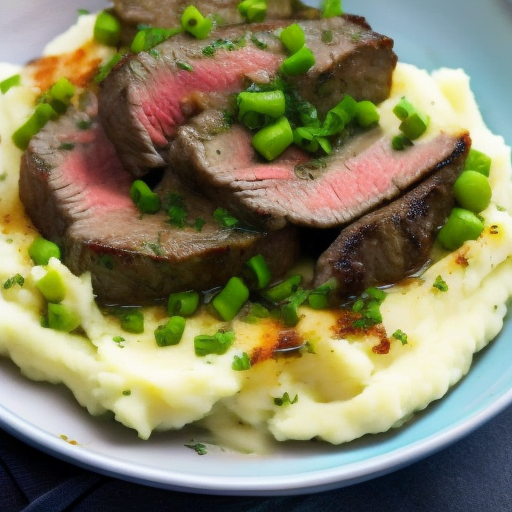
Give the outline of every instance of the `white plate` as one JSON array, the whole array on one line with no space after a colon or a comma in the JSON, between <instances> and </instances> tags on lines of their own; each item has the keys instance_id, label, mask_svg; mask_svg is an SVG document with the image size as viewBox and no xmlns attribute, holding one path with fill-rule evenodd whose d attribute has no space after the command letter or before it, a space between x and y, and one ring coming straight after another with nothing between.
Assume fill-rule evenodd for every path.
<instances>
[{"instance_id":1,"label":"white plate","mask_svg":"<svg viewBox=\"0 0 512 512\"><path fill-rule=\"evenodd\" d=\"M512 403L512 323L508 321L501 335L477 357L469 375L444 398L431 406L401 429L382 435L369 436L339 448L320 443L283 443L269 456L246 456L213 449L204 457L184 446L194 438L200 440L201 433L193 430L155 435L147 442L140 441L133 432L109 420L91 417L79 407L65 389L24 379L13 364L5 360L0 361L0 426L30 444L67 461L102 473L153 486L209 493L266 495L307 493L356 483L398 469L442 448L470 432ZM472 76L472 84L486 121L492 130L503 135L508 143L512 144L512 108L510 100L510 84L512 80L512 4L507 0L452 0L410 1L345 0L345 10L366 16L375 29L394 37L400 60L431 69L441 66L462 67ZM8 7L0 5L0 60L22 61L37 56L40 46L72 21L78 7L98 8L103 6L102 0L19 0ZM79 444L67 443L61 436Z\"/></svg>"}]
</instances>

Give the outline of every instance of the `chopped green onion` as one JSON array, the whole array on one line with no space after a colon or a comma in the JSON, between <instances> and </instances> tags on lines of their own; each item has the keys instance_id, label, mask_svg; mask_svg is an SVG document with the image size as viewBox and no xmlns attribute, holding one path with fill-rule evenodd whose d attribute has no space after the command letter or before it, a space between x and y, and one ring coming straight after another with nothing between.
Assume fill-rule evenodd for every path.
<instances>
[{"instance_id":1,"label":"chopped green onion","mask_svg":"<svg viewBox=\"0 0 512 512\"><path fill-rule=\"evenodd\" d=\"M57 303L61 302L65 299L66 291L64 281L60 273L56 269L50 268L42 278L36 281L36 286L41 292L48 302Z\"/></svg>"},{"instance_id":2,"label":"chopped green onion","mask_svg":"<svg viewBox=\"0 0 512 512\"><path fill-rule=\"evenodd\" d=\"M452 211L447 221L438 234L437 239L442 246L451 251L455 250L462 246L465 241L470 240L476 240L480 235L484 228L484 223L478 216L468 210L455 207Z\"/></svg>"},{"instance_id":3,"label":"chopped green onion","mask_svg":"<svg viewBox=\"0 0 512 512\"><path fill-rule=\"evenodd\" d=\"M266 0L245 0L240 2L237 7L240 14L245 21L250 22L260 22L264 21L266 16L267 10L267 4Z\"/></svg>"},{"instance_id":4,"label":"chopped green onion","mask_svg":"<svg viewBox=\"0 0 512 512\"><path fill-rule=\"evenodd\" d=\"M167 305L167 312L169 316L179 315L185 317L192 315L197 310L199 302L199 293L195 291L186 291L184 292L179 292L170 294Z\"/></svg>"},{"instance_id":5,"label":"chopped green onion","mask_svg":"<svg viewBox=\"0 0 512 512\"><path fill-rule=\"evenodd\" d=\"M120 324L122 329L127 332L138 334L144 332L144 317L142 312L138 309L134 309L130 311L124 311L119 315L120 320Z\"/></svg>"},{"instance_id":6,"label":"chopped green onion","mask_svg":"<svg viewBox=\"0 0 512 512\"><path fill-rule=\"evenodd\" d=\"M465 164L464 170L469 170L476 171L482 174L487 177L489 177L492 160L489 156L473 148L471 148L468 154Z\"/></svg>"},{"instance_id":7,"label":"chopped green onion","mask_svg":"<svg viewBox=\"0 0 512 512\"><path fill-rule=\"evenodd\" d=\"M292 54L296 53L299 50L305 45L305 35L302 28L296 23L294 23L283 29L279 37L281 41L288 51Z\"/></svg>"},{"instance_id":8,"label":"chopped green onion","mask_svg":"<svg viewBox=\"0 0 512 512\"><path fill-rule=\"evenodd\" d=\"M61 252L58 246L54 243L41 237L37 237L31 244L28 249L28 253L30 257L36 265L47 265L51 257L54 257L60 260L61 256Z\"/></svg>"},{"instance_id":9,"label":"chopped green onion","mask_svg":"<svg viewBox=\"0 0 512 512\"><path fill-rule=\"evenodd\" d=\"M234 228L239 222L239 220L228 212L228 211L223 208L218 207L213 213L214 220L218 222L222 227L227 228Z\"/></svg>"},{"instance_id":10,"label":"chopped green onion","mask_svg":"<svg viewBox=\"0 0 512 512\"><path fill-rule=\"evenodd\" d=\"M230 321L237 315L249 297L249 291L243 280L237 277L232 277L221 291L216 295L212 301L212 306L224 321Z\"/></svg>"},{"instance_id":11,"label":"chopped green onion","mask_svg":"<svg viewBox=\"0 0 512 512\"><path fill-rule=\"evenodd\" d=\"M270 282L271 278L271 273L263 255L259 254L249 259L246 263L246 267L249 275L248 280L250 283L252 288L257 289L261 289L267 287Z\"/></svg>"},{"instance_id":12,"label":"chopped green onion","mask_svg":"<svg viewBox=\"0 0 512 512\"><path fill-rule=\"evenodd\" d=\"M265 158L269 161L273 160L283 152L293 141L293 133L289 122L287 118L283 116L274 123L263 128L255 134L252 140L253 147Z\"/></svg>"},{"instance_id":13,"label":"chopped green onion","mask_svg":"<svg viewBox=\"0 0 512 512\"><path fill-rule=\"evenodd\" d=\"M426 131L428 127L430 122L430 118L425 114L419 112L415 112L402 121L399 127L400 131L410 140L414 140L420 137Z\"/></svg>"},{"instance_id":14,"label":"chopped green onion","mask_svg":"<svg viewBox=\"0 0 512 512\"><path fill-rule=\"evenodd\" d=\"M222 355L229 349L234 342L235 338L235 333L232 331L225 331L227 332L218 331L214 336L206 335L199 335L194 338L194 349L197 356L203 357L210 354Z\"/></svg>"},{"instance_id":15,"label":"chopped green onion","mask_svg":"<svg viewBox=\"0 0 512 512\"><path fill-rule=\"evenodd\" d=\"M402 343L402 345L406 345L408 342L408 337L406 333L399 329L397 329L392 335L392 337L396 339Z\"/></svg>"},{"instance_id":16,"label":"chopped green onion","mask_svg":"<svg viewBox=\"0 0 512 512\"><path fill-rule=\"evenodd\" d=\"M324 309L328 307L329 303L329 295L336 289L337 285L336 280L329 280L329 281L315 289L310 292L308 298L308 302L311 308L316 309Z\"/></svg>"},{"instance_id":17,"label":"chopped green onion","mask_svg":"<svg viewBox=\"0 0 512 512\"><path fill-rule=\"evenodd\" d=\"M455 198L461 207L476 213L483 211L489 206L492 194L492 190L488 179L485 175L473 170L467 170L462 173L456 181L453 188Z\"/></svg>"},{"instance_id":18,"label":"chopped green onion","mask_svg":"<svg viewBox=\"0 0 512 512\"><path fill-rule=\"evenodd\" d=\"M342 0L323 0L321 6L321 13L323 18L328 18L337 16L341 16L343 13L342 4Z\"/></svg>"},{"instance_id":19,"label":"chopped green onion","mask_svg":"<svg viewBox=\"0 0 512 512\"><path fill-rule=\"evenodd\" d=\"M96 42L109 46L115 46L118 44L121 33L121 25L118 19L114 16L106 11L102 11L97 16L94 27L94 38Z\"/></svg>"},{"instance_id":20,"label":"chopped green onion","mask_svg":"<svg viewBox=\"0 0 512 512\"><path fill-rule=\"evenodd\" d=\"M81 321L77 313L61 303L48 303L48 327L55 330L66 332L71 332L80 326Z\"/></svg>"},{"instance_id":21,"label":"chopped green onion","mask_svg":"<svg viewBox=\"0 0 512 512\"><path fill-rule=\"evenodd\" d=\"M298 314L298 308L305 302L308 297L308 291L300 289L288 298L286 303L281 306L281 315L284 323L286 327L294 327L299 322L300 318Z\"/></svg>"},{"instance_id":22,"label":"chopped green onion","mask_svg":"<svg viewBox=\"0 0 512 512\"><path fill-rule=\"evenodd\" d=\"M449 288L447 284L444 280L441 275L438 275L435 280L432 286L441 292L447 292Z\"/></svg>"},{"instance_id":23,"label":"chopped green onion","mask_svg":"<svg viewBox=\"0 0 512 512\"><path fill-rule=\"evenodd\" d=\"M95 76L94 81L97 83L101 83L109 74L116 64L120 61L122 57L122 53L116 53L103 65L101 66L99 71L97 75Z\"/></svg>"},{"instance_id":24,"label":"chopped green onion","mask_svg":"<svg viewBox=\"0 0 512 512\"><path fill-rule=\"evenodd\" d=\"M258 303L253 303L250 307L249 311L243 320L247 323L252 324L256 324L260 320L264 318L268 318L272 315L267 308L262 305Z\"/></svg>"},{"instance_id":25,"label":"chopped green onion","mask_svg":"<svg viewBox=\"0 0 512 512\"><path fill-rule=\"evenodd\" d=\"M152 192L148 185L143 180L136 180L131 184L130 195L132 200L141 213L154 214L160 210L161 206L160 198L156 193Z\"/></svg>"},{"instance_id":26,"label":"chopped green onion","mask_svg":"<svg viewBox=\"0 0 512 512\"><path fill-rule=\"evenodd\" d=\"M244 352L241 356L235 355L232 364L232 369L236 371L244 371L250 369L251 365L251 363L248 355Z\"/></svg>"},{"instance_id":27,"label":"chopped green onion","mask_svg":"<svg viewBox=\"0 0 512 512\"><path fill-rule=\"evenodd\" d=\"M179 28L173 28L169 29L159 28L145 28L138 31L131 44L130 49L133 53L139 53L143 51L148 51L175 35L184 31L181 27Z\"/></svg>"},{"instance_id":28,"label":"chopped green onion","mask_svg":"<svg viewBox=\"0 0 512 512\"><path fill-rule=\"evenodd\" d=\"M306 73L315 63L315 58L313 52L306 46L304 46L296 52L284 60L281 65L281 70L285 75L292 76L297 76Z\"/></svg>"},{"instance_id":29,"label":"chopped green onion","mask_svg":"<svg viewBox=\"0 0 512 512\"><path fill-rule=\"evenodd\" d=\"M303 278L298 274L296 274L274 286L266 289L261 292L261 295L267 300L274 303L278 303L286 299L298 290L300 284Z\"/></svg>"},{"instance_id":30,"label":"chopped green onion","mask_svg":"<svg viewBox=\"0 0 512 512\"><path fill-rule=\"evenodd\" d=\"M368 100L364 100L357 103L355 112L355 116L359 125L363 128L367 128L378 123L380 119L380 116L376 106L374 103Z\"/></svg>"},{"instance_id":31,"label":"chopped green onion","mask_svg":"<svg viewBox=\"0 0 512 512\"><path fill-rule=\"evenodd\" d=\"M53 84L45 96L45 101L50 104L53 109L59 114L65 113L75 92L75 87L67 78L63 77Z\"/></svg>"},{"instance_id":32,"label":"chopped green onion","mask_svg":"<svg viewBox=\"0 0 512 512\"><path fill-rule=\"evenodd\" d=\"M23 287L25 280L23 276L18 273L13 276L9 278L4 282L3 287L5 290L10 289L16 285Z\"/></svg>"},{"instance_id":33,"label":"chopped green onion","mask_svg":"<svg viewBox=\"0 0 512 512\"><path fill-rule=\"evenodd\" d=\"M0 82L0 93L5 94L10 88L21 85L21 76L20 74L16 74L14 75L9 77Z\"/></svg>"},{"instance_id":34,"label":"chopped green onion","mask_svg":"<svg viewBox=\"0 0 512 512\"><path fill-rule=\"evenodd\" d=\"M393 109L393 113L397 116L399 120L404 121L408 117L415 112L414 106L403 96Z\"/></svg>"},{"instance_id":35,"label":"chopped green onion","mask_svg":"<svg viewBox=\"0 0 512 512\"><path fill-rule=\"evenodd\" d=\"M392 140L392 148L397 151L401 151L406 149L407 147L411 147L413 144L413 142L402 134L396 136L394 136Z\"/></svg>"},{"instance_id":36,"label":"chopped green onion","mask_svg":"<svg viewBox=\"0 0 512 512\"><path fill-rule=\"evenodd\" d=\"M274 404L277 406L283 406L290 405L294 404L298 402L298 395L296 395L292 400L290 397L288 392L286 392L281 396L283 397L278 397L274 398Z\"/></svg>"},{"instance_id":37,"label":"chopped green onion","mask_svg":"<svg viewBox=\"0 0 512 512\"><path fill-rule=\"evenodd\" d=\"M357 109L357 102L353 97L347 94L343 98L340 102L327 113L325 120L320 131L321 135L325 136L329 136L341 133L356 115Z\"/></svg>"},{"instance_id":38,"label":"chopped green onion","mask_svg":"<svg viewBox=\"0 0 512 512\"><path fill-rule=\"evenodd\" d=\"M382 290L375 287L370 287L362 293L359 299L355 301L352 307L353 311L360 314L363 318L358 319L353 322L353 326L357 328L361 328L365 329L382 322L382 316L380 312L380 306L386 297L386 293Z\"/></svg>"},{"instance_id":39,"label":"chopped green onion","mask_svg":"<svg viewBox=\"0 0 512 512\"><path fill-rule=\"evenodd\" d=\"M273 117L278 118L284 115L285 111L285 97L283 92L279 90L272 90L274 91L254 92L243 92L237 95L237 102L239 110L238 119L242 120L247 113L254 112L267 115Z\"/></svg>"},{"instance_id":40,"label":"chopped green onion","mask_svg":"<svg viewBox=\"0 0 512 512\"><path fill-rule=\"evenodd\" d=\"M154 333L156 344L160 347L164 347L178 344L180 342L184 332L186 324L185 318L178 316L172 316L165 325L158 326Z\"/></svg>"},{"instance_id":41,"label":"chopped green onion","mask_svg":"<svg viewBox=\"0 0 512 512\"><path fill-rule=\"evenodd\" d=\"M213 21L209 18L202 15L196 7L189 5L182 14L181 23L182 28L198 39L203 39L207 37L213 26Z\"/></svg>"},{"instance_id":42,"label":"chopped green onion","mask_svg":"<svg viewBox=\"0 0 512 512\"><path fill-rule=\"evenodd\" d=\"M46 124L49 120L57 117L57 114L53 108L48 103L39 103L36 107L34 112L28 120L12 134L12 139L17 148L22 150L26 150L32 137L38 133Z\"/></svg>"}]
</instances>

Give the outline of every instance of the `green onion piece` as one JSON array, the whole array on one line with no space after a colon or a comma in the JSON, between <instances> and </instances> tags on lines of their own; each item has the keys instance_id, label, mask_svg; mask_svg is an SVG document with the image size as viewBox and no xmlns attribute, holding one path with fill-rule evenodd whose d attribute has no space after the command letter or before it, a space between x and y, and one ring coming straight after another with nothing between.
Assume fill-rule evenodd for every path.
<instances>
[{"instance_id":1,"label":"green onion piece","mask_svg":"<svg viewBox=\"0 0 512 512\"><path fill-rule=\"evenodd\" d=\"M56 269L50 268L43 277L36 282L36 286L41 292L48 302L57 303L61 302L64 300L66 292L64 281L60 273Z\"/></svg>"},{"instance_id":2,"label":"green onion piece","mask_svg":"<svg viewBox=\"0 0 512 512\"><path fill-rule=\"evenodd\" d=\"M296 53L299 50L305 45L305 35L302 28L296 23L294 23L283 29L279 37L281 41L288 51L292 54Z\"/></svg>"},{"instance_id":3,"label":"green onion piece","mask_svg":"<svg viewBox=\"0 0 512 512\"><path fill-rule=\"evenodd\" d=\"M492 160L489 156L475 149L471 148L468 154L465 164L464 170L469 170L476 171L482 174L487 177L489 177Z\"/></svg>"},{"instance_id":4,"label":"green onion piece","mask_svg":"<svg viewBox=\"0 0 512 512\"><path fill-rule=\"evenodd\" d=\"M414 106L403 96L393 109L393 112L402 122L415 112Z\"/></svg>"},{"instance_id":5,"label":"green onion piece","mask_svg":"<svg viewBox=\"0 0 512 512\"><path fill-rule=\"evenodd\" d=\"M183 28L179 27L179 28L166 29L162 28L145 28L138 31L131 44L130 49L133 53L139 53L143 51L148 51L163 42L177 34L183 32Z\"/></svg>"},{"instance_id":6,"label":"green onion piece","mask_svg":"<svg viewBox=\"0 0 512 512\"><path fill-rule=\"evenodd\" d=\"M279 90L273 90L275 91L253 92L243 92L237 95L237 102L239 110L238 119L242 120L246 113L251 112L255 112L277 118L283 116L285 112L285 97L283 92Z\"/></svg>"},{"instance_id":7,"label":"green onion piece","mask_svg":"<svg viewBox=\"0 0 512 512\"><path fill-rule=\"evenodd\" d=\"M25 280L23 276L18 273L13 276L9 278L4 282L3 287L5 290L10 289L16 285L23 287Z\"/></svg>"},{"instance_id":8,"label":"green onion piece","mask_svg":"<svg viewBox=\"0 0 512 512\"><path fill-rule=\"evenodd\" d=\"M286 303L281 306L281 315L284 323L286 327L294 327L299 322L300 318L298 314L298 308L305 302L308 297L308 291L300 289L289 297Z\"/></svg>"},{"instance_id":9,"label":"green onion piece","mask_svg":"<svg viewBox=\"0 0 512 512\"><path fill-rule=\"evenodd\" d=\"M0 90L1 94L5 94L9 89L13 87L18 86L21 84L21 76L20 74L16 74L7 78L0 82Z\"/></svg>"},{"instance_id":10,"label":"green onion piece","mask_svg":"<svg viewBox=\"0 0 512 512\"><path fill-rule=\"evenodd\" d=\"M138 334L144 332L144 317L142 311L135 309L129 311L123 311L120 315L120 324L122 329L127 332Z\"/></svg>"},{"instance_id":11,"label":"green onion piece","mask_svg":"<svg viewBox=\"0 0 512 512\"><path fill-rule=\"evenodd\" d=\"M355 111L355 117L359 125L363 128L367 128L374 125L378 123L380 119L380 116L376 106L374 103L368 100L364 100L357 103Z\"/></svg>"},{"instance_id":12,"label":"green onion piece","mask_svg":"<svg viewBox=\"0 0 512 512\"><path fill-rule=\"evenodd\" d=\"M274 123L263 128L256 133L252 140L252 145L263 157L269 161L273 160L283 152L293 141L293 133L289 122L287 118L283 116Z\"/></svg>"},{"instance_id":13,"label":"green onion piece","mask_svg":"<svg viewBox=\"0 0 512 512\"><path fill-rule=\"evenodd\" d=\"M154 333L156 344L160 347L164 347L178 344L180 342L184 332L186 324L185 318L178 316L172 316L165 325L158 326Z\"/></svg>"},{"instance_id":14,"label":"green onion piece","mask_svg":"<svg viewBox=\"0 0 512 512\"><path fill-rule=\"evenodd\" d=\"M36 107L34 112L30 118L19 128L13 133L12 138L14 144L21 150L26 150L32 137L38 133L46 124L49 120L57 117L57 114L53 108L47 103L39 103Z\"/></svg>"},{"instance_id":15,"label":"green onion piece","mask_svg":"<svg viewBox=\"0 0 512 512\"><path fill-rule=\"evenodd\" d=\"M77 313L62 304L48 303L48 327L55 330L66 332L71 332L80 326L81 321Z\"/></svg>"},{"instance_id":16,"label":"green onion piece","mask_svg":"<svg viewBox=\"0 0 512 512\"><path fill-rule=\"evenodd\" d=\"M280 69L285 75L292 76L297 76L306 73L315 63L315 58L313 52L306 46L303 47L283 61Z\"/></svg>"},{"instance_id":17,"label":"green onion piece","mask_svg":"<svg viewBox=\"0 0 512 512\"><path fill-rule=\"evenodd\" d=\"M240 2L237 7L240 14L245 21L250 22L259 22L264 21L267 11L267 4L266 0L245 0Z\"/></svg>"},{"instance_id":18,"label":"green onion piece","mask_svg":"<svg viewBox=\"0 0 512 512\"><path fill-rule=\"evenodd\" d=\"M298 274L292 276L278 284L261 292L261 295L267 300L274 303L278 303L286 299L298 290L300 284L303 278Z\"/></svg>"},{"instance_id":19,"label":"green onion piece","mask_svg":"<svg viewBox=\"0 0 512 512\"><path fill-rule=\"evenodd\" d=\"M259 129L263 127L265 123L265 116L254 111L249 111L244 114L241 120L245 126L251 130Z\"/></svg>"},{"instance_id":20,"label":"green onion piece","mask_svg":"<svg viewBox=\"0 0 512 512\"><path fill-rule=\"evenodd\" d=\"M487 177L479 172L471 170L467 170L462 173L456 181L453 188L455 198L461 207L476 213L483 211L489 206L492 194L492 190Z\"/></svg>"},{"instance_id":21,"label":"green onion piece","mask_svg":"<svg viewBox=\"0 0 512 512\"><path fill-rule=\"evenodd\" d=\"M167 305L167 312L169 316L180 315L178 316L186 317L192 315L197 310L199 303L199 293L195 291L187 291L183 292L179 292L170 294Z\"/></svg>"},{"instance_id":22,"label":"green onion piece","mask_svg":"<svg viewBox=\"0 0 512 512\"><path fill-rule=\"evenodd\" d=\"M251 363L248 355L244 352L241 356L235 355L232 364L232 369L236 371L244 371L250 369L251 365Z\"/></svg>"},{"instance_id":23,"label":"green onion piece","mask_svg":"<svg viewBox=\"0 0 512 512\"><path fill-rule=\"evenodd\" d=\"M316 309L326 309L329 305L329 295L337 288L337 283L335 279L330 280L319 287L311 291L308 296L308 302L311 308Z\"/></svg>"},{"instance_id":24,"label":"green onion piece","mask_svg":"<svg viewBox=\"0 0 512 512\"><path fill-rule=\"evenodd\" d=\"M357 109L357 102L351 95L345 95L339 103L327 113L325 120L319 133L324 136L332 136L341 133L356 115Z\"/></svg>"},{"instance_id":25,"label":"green onion piece","mask_svg":"<svg viewBox=\"0 0 512 512\"><path fill-rule=\"evenodd\" d=\"M401 134L394 137L393 136L392 143L392 148L395 150L400 151L404 150L408 147L411 147L413 144L413 142L405 136Z\"/></svg>"},{"instance_id":26,"label":"green onion piece","mask_svg":"<svg viewBox=\"0 0 512 512\"><path fill-rule=\"evenodd\" d=\"M321 6L321 14L323 18L328 18L337 16L341 16L343 13L342 4L342 0L323 0Z\"/></svg>"},{"instance_id":27,"label":"green onion piece","mask_svg":"<svg viewBox=\"0 0 512 512\"><path fill-rule=\"evenodd\" d=\"M203 357L210 354L222 355L229 349L234 342L235 338L235 333L232 331L223 332L219 331L214 336L206 335L199 335L194 338L194 349L197 356Z\"/></svg>"},{"instance_id":28,"label":"green onion piece","mask_svg":"<svg viewBox=\"0 0 512 512\"><path fill-rule=\"evenodd\" d=\"M468 210L455 207L452 211L447 221L438 234L437 239L442 246L451 251L455 250L462 246L465 241L470 240L476 240L480 235L484 228L484 223L478 216Z\"/></svg>"},{"instance_id":29,"label":"green onion piece","mask_svg":"<svg viewBox=\"0 0 512 512\"><path fill-rule=\"evenodd\" d=\"M247 316L243 320L247 323L252 324L256 324L260 320L264 318L268 318L272 315L267 308L262 305L258 303L252 303Z\"/></svg>"},{"instance_id":30,"label":"green onion piece","mask_svg":"<svg viewBox=\"0 0 512 512\"><path fill-rule=\"evenodd\" d=\"M94 78L95 83L101 83L109 74L116 64L120 61L122 57L122 53L116 53L103 65L100 68L98 74Z\"/></svg>"},{"instance_id":31,"label":"green onion piece","mask_svg":"<svg viewBox=\"0 0 512 512\"><path fill-rule=\"evenodd\" d=\"M305 127L297 127L293 132L293 141L295 144L309 152L316 152L319 147L318 139L314 132L319 130L317 129L312 129Z\"/></svg>"},{"instance_id":32,"label":"green onion piece","mask_svg":"<svg viewBox=\"0 0 512 512\"><path fill-rule=\"evenodd\" d=\"M218 222L222 227L227 228L234 228L239 222L239 220L228 212L228 211L224 209L219 207L213 212L213 216L214 220Z\"/></svg>"},{"instance_id":33,"label":"green onion piece","mask_svg":"<svg viewBox=\"0 0 512 512\"><path fill-rule=\"evenodd\" d=\"M51 257L54 257L60 260L61 256L61 252L58 246L54 243L41 237L37 237L31 244L28 249L28 253L30 257L36 265L47 265Z\"/></svg>"},{"instance_id":34,"label":"green onion piece","mask_svg":"<svg viewBox=\"0 0 512 512\"><path fill-rule=\"evenodd\" d=\"M402 345L404 345L408 344L408 337L406 333L399 329L397 329L392 335L392 337L396 339L402 343Z\"/></svg>"},{"instance_id":35,"label":"green onion piece","mask_svg":"<svg viewBox=\"0 0 512 512\"><path fill-rule=\"evenodd\" d=\"M198 39L203 39L207 37L213 26L213 21L209 18L205 18L196 7L189 5L182 14L181 23L182 28Z\"/></svg>"},{"instance_id":36,"label":"green onion piece","mask_svg":"<svg viewBox=\"0 0 512 512\"><path fill-rule=\"evenodd\" d=\"M232 277L221 291L216 295L212 301L212 306L224 321L230 321L237 315L249 297L249 291L243 280L237 277Z\"/></svg>"},{"instance_id":37,"label":"green onion piece","mask_svg":"<svg viewBox=\"0 0 512 512\"><path fill-rule=\"evenodd\" d=\"M448 285L444 280L441 275L438 275L435 280L432 286L441 292L447 292L449 288Z\"/></svg>"},{"instance_id":38,"label":"green onion piece","mask_svg":"<svg viewBox=\"0 0 512 512\"><path fill-rule=\"evenodd\" d=\"M46 95L46 100L59 115L65 113L75 92L75 87L67 78L63 77L53 84Z\"/></svg>"},{"instance_id":39,"label":"green onion piece","mask_svg":"<svg viewBox=\"0 0 512 512\"><path fill-rule=\"evenodd\" d=\"M130 197L141 213L154 214L160 210L161 206L160 198L156 193L152 192L148 185L143 180L135 180L132 184L130 191Z\"/></svg>"},{"instance_id":40,"label":"green onion piece","mask_svg":"<svg viewBox=\"0 0 512 512\"><path fill-rule=\"evenodd\" d=\"M258 289L258 290L266 287L269 285L271 278L271 273L269 269L265 259L263 255L259 254L249 259L246 263L246 267L249 275L248 280L251 284L251 288Z\"/></svg>"},{"instance_id":41,"label":"green onion piece","mask_svg":"<svg viewBox=\"0 0 512 512\"><path fill-rule=\"evenodd\" d=\"M118 19L114 16L106 11L102 11L97 16L94 27L94 38L96 42L109 46L115 46L118 44L121 32L121 25Z\"/></svg>"},{"instance_id":42,"label":"green onion piece","mask_svg":"<svg viewBox=\"0 0 512 512\"><path fill-rule=\"evenodd\" d=\"M425 114L419 112L415 112L409 116L401 122L399 129L403 133L405 137L412 141L420 137L426 131L428 127L430 122L430 118Z\"/></svg>"}]
</instances>

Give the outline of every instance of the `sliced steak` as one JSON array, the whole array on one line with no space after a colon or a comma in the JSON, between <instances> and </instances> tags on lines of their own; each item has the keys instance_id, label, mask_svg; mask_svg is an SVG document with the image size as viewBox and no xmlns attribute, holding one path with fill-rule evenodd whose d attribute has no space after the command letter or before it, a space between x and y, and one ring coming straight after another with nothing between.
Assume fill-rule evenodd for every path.
<instances>
[{"instance_id":1,"label":"sliced steak","mask_svg":"<svg viewBox=\"0 0 512 512\"><path fill-rule=\"evenodd\" d=\"M221 112L211 111L198 116L179 130L169 152L173 170L190 187L194 187L218 202L225 205L238 216L251 225L279 230L289 222L303 226L326 228L345 224L376 207L384 201L395 198L414 183L434 170L439 162L450 158L459 151L460 140L458 136L442 133L430 141L419 142L404 152L392 150L391 141L378 128L356 135L336 146L329 157L313 160L298 148L290 148L272 163L262 162L251 146L251 133L240 125L224 128Z\"/></svg>"},{"instance_id":2,"label":"sliced steak","mask_svg":"<svg viewBox=\"0 0 512 512\"><path fill-rule=\"evenodd\" d=\"M177 129L191 117L209 108L227 109L233 106L234 96L252 82L265 83L277 76L279 66L286 56L276 30L288 25L291 21L274 21L261 24L231 26L216 30L207 40L198 40L182 33L159 45L154 52L127 56L110 74L102 84L99 96L101 121L126 168L137 177L153 168L164 166L169 142L176 134ZM306 35L306 42L315 54L316 62L306 75L288 80L301 96L316 105L321 115L338 103L345 92L359 100L368 99L378 103L389 95L393 70L396 64L392 40L371 31L363 18L343 17L299 22ZM184 70L184 63L192 68Z\"/></svg>"},{"instance_id":3,"label":"sliced steak","mask_svg":"<svg viewBox=\"0 0 512 512\"><path fill-rule=\"evenodd\" d=\"M114 11L117 16L124 24L135 28L139 25L148 25L156 27L169 28L179 26L182 13L191 3L189 0L113 0ZM237 8L240 0L200 0L192 3L205 16L212 15L219 24L237 24L243 22ZM297 10L292 0L268 0L267 19L279 19L290 18Z\"/></svg>"},{"instance_id":4,"label":"sliced steak","mask_svg":"<svg viewBox=\"0 0 512 512\"><path fill-rule=\"evenodd\" d=\"M22 160L20 180L20 196L29 216L42 235L61 245L64 251L64 262L75 274L91 271L94 290L101 302L115 304L143 304L164 298L171 292L190 289L205 290L222 285L232 276L241 273L245 260L256 254L263 253L276 276L284 273L294 262L299 253L297 231L289 229L269 234L221 228L213 220L214 205L204 198L176 189L183 194L190 220L200 217L207 222L200 232L191 227L181 228L170 225L164 213L141 216L130 199L129 192L132 178L124 169L100 125L83 112L71 111L56 122L49 123L32 141Z\"/></svg>"},{"instance_id":5,"label":"sliced steak","mask_svg":"<svg viewBox=\"0 0 512 512\"><path fill-rule=\"evenodd\" d=\"M428 262L438 230L444 224L454 205L453 184L462 171L471 143L470 136L466 132L458 140L456 149L450 156L441 155L432 175L401 197L388 205L364 216L341 231L335 241L320 257L317 262L315 278L315 286L319 286L334 277L338 284L337 292L340 298L359 294L370 286L376 286L396 283L420 269Z\"/></svg>"}]
</instances>

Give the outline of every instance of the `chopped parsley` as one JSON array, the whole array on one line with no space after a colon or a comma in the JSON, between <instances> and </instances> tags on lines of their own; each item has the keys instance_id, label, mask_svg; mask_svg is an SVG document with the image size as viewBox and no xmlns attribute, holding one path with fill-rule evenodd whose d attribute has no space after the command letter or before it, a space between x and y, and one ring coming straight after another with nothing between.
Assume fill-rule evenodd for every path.
<instances>
[{"instance_id":1,"label":"chopped parsley","mask_svg":"<svg viewBox=\"0 0 512 512\"><path fill-rule=\"evenodd\" d=\"M251 37L251 41L257 48L262 49L266 49L268 44L258 38L256 35L252 35Z\"/></svg>"},{"instance_id":2,"label":"chopped parsley","mask_svg":"<svg viewBox=\"0 0 512 512\"><path fill-rule=\"evenodd\" d=\"M185 227L188 215L187 207L185 203L185 199L183 195L175 192L171 192L165 199L164 202L164 206L167 210L169 217L169 222L170 224L180 228L184 228Z\"/></svg>"},{"instance_id":3,"label":"chopped parsley","mask_svg":"<svg viewBox=\"0 0 512 512\"><path fill-rule=\"evenodd\" d=\"M246 43L244 36L243 36L238 39L234 40L218 39L213 43L203 48L202 51L203 55L208 56L213 56L217 50L223 49L221 50L233 51L245 47Z\"/></svg>"},{"instance_id":4,"label":"chopped parsley","mask_svg":"<svg viewBox=\"0 0 512 512\"><path fill-rule=\"evenodd\" d=\"M91 120L87 120L83 119L85 120L79 120L76 124L77 128L81 130L85 130L90 128L92 126L92 122Z\"/></svg>"},{"instance_id":5,"label":"chopped parsley","mask_svg":"<svg viewBox=\"0 0 512 512\"><path fill-rule=\"evenodd\" d=\"M127 389L125 390L123 390L122 394L125 396L130 396L131 394L131 390Z\"/></svg>"},{"instance_id":6,"label":"chopped parsley","mask_svg":"<svg viewBox=\"0 0 512 512\"><path fill-rule=\"evenodd\" d=\"M245 352L240 356L235 355L232 364L232 369L236 371L242 371L250 369L251 365L251 363L248 355Z\"/></svg>"},{"instance_id":7,"label":"chopped parsley","mask_svg":"<svg viewBox=\"0 0 512 512\"><path fill-rule=\"evenodd\" d=\"M192 72L194 68L193 67L192 65L184 61L178 60L176 62L177 67L182 70L189 71L187 72Z\"/></svg>"},{"instance_id":8,"label":"chopped parsley","mask_svg":"<svg viewBox=\"0 0 512 512\"><path fill-rule=\"evenodd\" d=\"M208 453L205 445L201 443L192 441L191 443L188 443L184 445L186 447L192 449L199 455L205 455Z\"/></svg>"},{"instance_id":9,"label":"chopped parsley","mask_svg":"<svg viewBox=\"0 0 512 512\"><path fill-rule=\"evenodd\" d=\"M438 275L435 280L432 287L442 292L447 292L448 290L448 286L447 284L440 275Z\"/></svg>"},{"instance_id":10,"label":"chopped parsley","mask_svg":"<svg viewBox=\"0 0 512 512\"><path fill-rule=\"evenodd\" d=\"M401 345L406 345L408 342L408 336L402 330L398 329L392 335L392 337L398 340L403 344Z\"/></svg>"},{"instance_id":11,"label":"chopped parsley","mask_svg":"<svg viewBox=\"0 0 512 512\"><path fill-rule=\"evenodd\" d=\"M285 392L282 397L280 397L274 398L274 404L279 407L294 404L298 402L298 395L296 394L294 398L290 399L289 393Z\"/></svg>"},{"instance_id":12,"label":"chopped parsley","mask_svg":"<svg viewBox=\"0 0 512 512\"><path fill-rule=\"evenodd\" d=\"M3 288L7 290L17 285L21 287L23 286L25 281L24 277L18 273L6 280L3 285Z\"/></svg>"}]
</instances>

